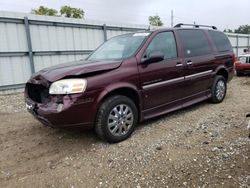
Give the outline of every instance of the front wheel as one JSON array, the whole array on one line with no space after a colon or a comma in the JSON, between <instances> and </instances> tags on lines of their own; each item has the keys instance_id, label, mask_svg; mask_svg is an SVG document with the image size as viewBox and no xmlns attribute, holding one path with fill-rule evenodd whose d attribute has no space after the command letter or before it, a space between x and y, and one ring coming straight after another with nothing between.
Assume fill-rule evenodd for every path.
<instances>
[{"instance_id":1,"label":"front wheel","mask_svg":"<svg viewBox=\"0 0 250 188\"><path fill-rule=\"evenodd\" d=\"M138 113L137 108L133 101L129 98L125 96L120 95L116 95L108 98L104 101L98 111L95 127L95 131L100 138L106 141L111 142L118 142L122 141L126 139L131 135L138 120Z\"/></svg>"},{"instance_id":2,"label":"front wheel","mask_svg":"<svg viewBox=\"0 0 250 188\"><path fill-rule=\"evenodd\" d=\"M218 103L222 102L226 95L227 87L227 83L224 77L220 75L217 75L214 80L214 81L211 92L212 95L211 100L214 103Z\"/></svg>"}]
</instances>

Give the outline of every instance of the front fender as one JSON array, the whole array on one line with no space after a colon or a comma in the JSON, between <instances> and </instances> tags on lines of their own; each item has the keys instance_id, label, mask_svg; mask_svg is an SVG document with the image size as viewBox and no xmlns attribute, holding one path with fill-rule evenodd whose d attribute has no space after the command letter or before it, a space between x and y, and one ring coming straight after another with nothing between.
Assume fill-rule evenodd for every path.
<instances>
[{"instance_id":1,"label":"front fender","mask_svg":"<svg viewBox=\"0 0 250 188\"><path fill-rule=\"evenodd\" d=\"M134 85L130 83L124 82L118 82L110 84L106 87L104 88L109 92L111 92L118 89L124 88L133 89L138 95L138 88Z\"/></svg>"},{"instance_id":2,"label":"front fender","mask_svg":"<svg viewBox=\"0 0 250 188\"><path fill-rule=\"evenodd\" d=\"M114 93L118 90L123 89L128 89L133 90L133 91L138 97L138 102L139 112L142 108L142 104L143 104L141 95L141 91L134 85L129 83L123 82L115 82L117 83L112 83L105 87L100 93L95 102L96 106L95 105L96 111L97 111L101 104L107 96L113 95L111 94Z\"/></svg>"}]
</instances>

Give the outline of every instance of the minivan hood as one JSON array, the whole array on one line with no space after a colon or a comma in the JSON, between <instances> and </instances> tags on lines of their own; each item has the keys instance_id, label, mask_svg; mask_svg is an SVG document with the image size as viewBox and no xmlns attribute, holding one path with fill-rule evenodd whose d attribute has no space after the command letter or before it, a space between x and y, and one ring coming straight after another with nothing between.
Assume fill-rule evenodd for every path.
<instances>
[{"instance_id":1,"label":"minivan hood","mask_svg":"<svg viewBox=\"0 0 250 188\"><path fill-rule=\"evenodd\" d=\"M53 82L68 76L74 76L81 75L89 73L93 73L115 69L119 67L121 65L122 61L85 61L81 60L81 61L67 63L54 66L43 69L32 76L32 78L41 77L42 77L49 81L49 82Z\"/></svg>"}]
</instances>

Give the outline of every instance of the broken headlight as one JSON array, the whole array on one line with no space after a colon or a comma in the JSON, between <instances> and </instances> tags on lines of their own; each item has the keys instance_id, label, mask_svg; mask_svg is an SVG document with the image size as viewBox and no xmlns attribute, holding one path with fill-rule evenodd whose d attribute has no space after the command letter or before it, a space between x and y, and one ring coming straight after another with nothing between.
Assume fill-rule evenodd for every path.
<instances>
[{"instance_id":1,"label":"broken headlight","mask_svg":"<svg viewBox=\"0 0 250 188\"><path fill-rule=\"evenodd\" d=\"M52 83L49 89L49 94L70 94L81 93L85 91L87 86L87 80L85 79L65 79L57 81L53 83Z\"/></svg>"}]
</instances>

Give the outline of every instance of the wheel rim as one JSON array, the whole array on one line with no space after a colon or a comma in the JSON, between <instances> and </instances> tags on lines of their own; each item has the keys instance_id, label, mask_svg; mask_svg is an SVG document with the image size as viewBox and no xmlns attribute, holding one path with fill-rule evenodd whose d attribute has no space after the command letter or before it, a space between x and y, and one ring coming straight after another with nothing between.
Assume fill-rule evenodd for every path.
<instances>
[{"instance_id":1,"label":"wheel rim","mask_svg":"<svg viewBox=\"0 0 250 188\"><path fill-rule=\"evenodd\" d=\"M224 81L220 80L217 82L216 89L216 96L218 100L222 100L224 97L225 93L225 89L226 89Z\"/></svg>"},{"instance_id":2,"label":"wheel rim","mask_svg":"<svg viewBox=\"0 0 250 188\"><path fill-rule=\"evenodd\" d=\"M108 119L108 128L111 134L115 136L121 136L127 134L133 125L134 117L133 113L131 109L128 105L124 104L119 104L113 108L109 114Z\"/></svg>"}]
</instances>

